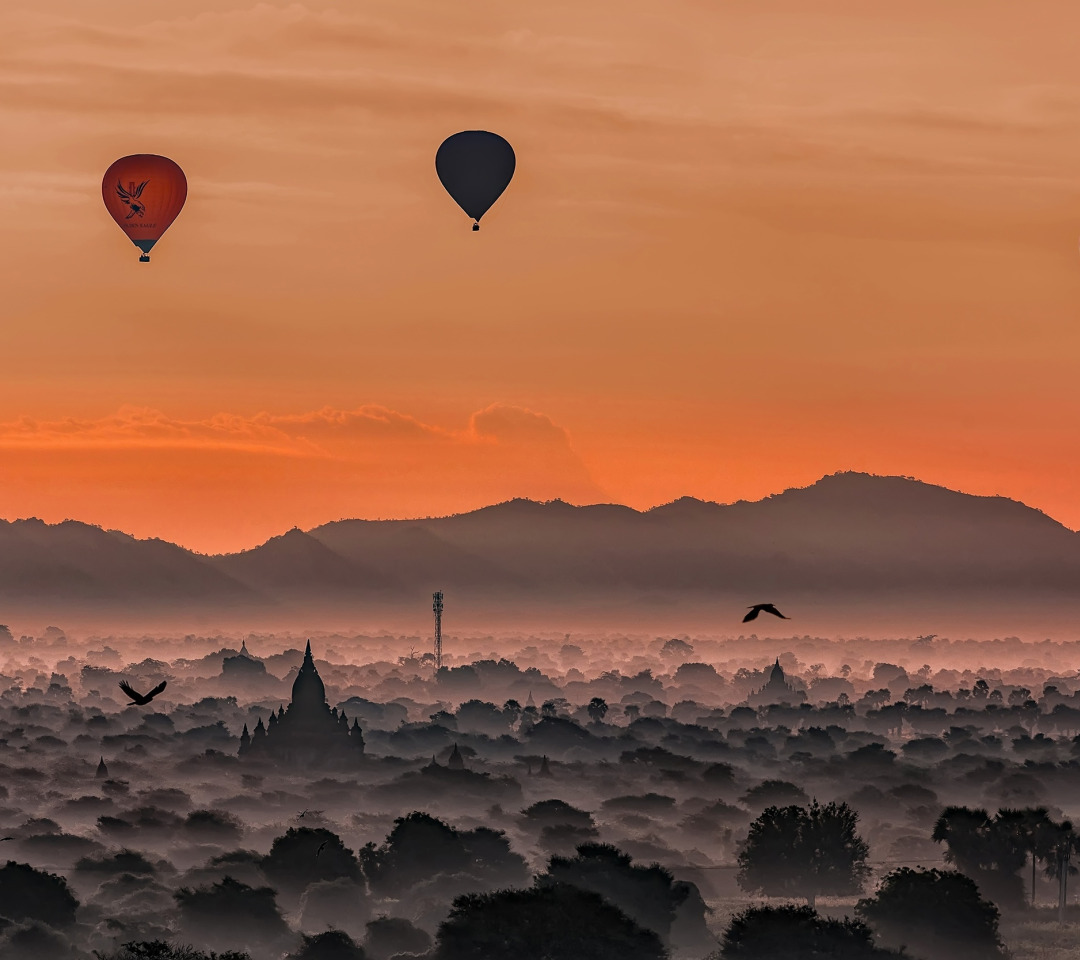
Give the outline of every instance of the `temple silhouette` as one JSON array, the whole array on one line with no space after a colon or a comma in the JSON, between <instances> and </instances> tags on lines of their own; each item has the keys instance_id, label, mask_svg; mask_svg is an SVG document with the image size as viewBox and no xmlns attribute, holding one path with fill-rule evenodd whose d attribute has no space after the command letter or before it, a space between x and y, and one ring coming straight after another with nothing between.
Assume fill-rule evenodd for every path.
<instances>
[{"instance_id":1,"label":"temple silhouette","mask_svg":"<svg viewBox=\"0 0 1080 960\"><path fill-rule=\"evenodd\" d=\"M243 641L241 649L237 655L224 658L222 664L222 675L231 678L255 678L262 679L268 675L264 664L250 654L246 647L246 641Z\"/></svg>"},{"instance_id":2,"label":"temple silhouette","mask_svg":"<svg viewBox=\"0 0 1080 960\"><path fill-rule=\"evenodd\" d=\"M773 704L796 704L806 701L806 693L796 689L787 682L784 672L777 658L766 684L747 698L747 704L752 707L766 706Z\"/></svg>"},{"instance_id":3,"label":"temple silhouette","mask_svg":"<svg viewBox=\"0 0 1080 960\"><path fill-rule=\"evenodd\" d=\"M350 727L346 714L328 706L323 682L316 668L308 641L302 664L292 686L292 698L288 708L271 711L266 725L260 716L253 733L249 734L246 723L241 734L239 754L242 758L296 766L354 766L364 757L365 743L358 721L354 718Z\"/></svg>"}]
</instances>

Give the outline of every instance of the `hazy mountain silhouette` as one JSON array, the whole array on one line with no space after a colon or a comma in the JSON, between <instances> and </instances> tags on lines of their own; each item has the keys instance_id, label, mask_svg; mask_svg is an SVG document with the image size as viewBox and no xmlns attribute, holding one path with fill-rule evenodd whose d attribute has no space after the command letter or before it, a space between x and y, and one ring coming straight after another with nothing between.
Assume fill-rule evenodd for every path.
<instances>
[{"instance_id":1,"label":"hazy mountain silhouette","mask_svg":"<svg viewBox=\"0 0 1080 960\"><path fill-rule=\"evenodd\" d=\"M935 597L944 602L954 597L1024 600L1032 608L1039 597L1071 600L1080 579L1080 536L1041 512L1006 498L972 496L906 478L843 473L757 501L724 505L686 498L643 512L619 505L573 506L567 503L514 500L456 516L408 521L342 520L304 532L295 529L236 555L205 557L159 540L141 540L73 521L51 526L35 520L0 523L0 596L25 603L94 601L173 605L196 601L205 609L321 606L338 603L418 604L436 588L451 589L474 604L615 604L628 597L658 604L738 602L728 616L735 626L749 603L769 596L781 604L799 630L799 609L791 599Z\"/></svg>"},{"instance_id":2,"label":"hazy mountain silhouette","mask_svg":"<svg viewBox=\"0 0 1080 960\"><path fill-rule=\"evenodd\" d=\"M0 521L0 597L15 599L118 601L137 600L234 602L255 601L259 596L249 588L212 568L198 555L160 539L140 540L118 531L106 531L98 527L70 520L52 526L34 518L12 522Z\"/></svg>"},{"instance_id":3,"label":"hazy mountain silhouette","mask_svg":"<svg viewBox=\"0 0 1080 960\"><path fill-rule=\"evenodd\" d=\"M399 586L394 577L386 572L385 565L377 552L366 552L355 560L344 557L318 538L295 528L255 548L235 554L206 558L209 564L229 577L246 585L254 590L275 595L304 595L321 596L341 591L382 593Z\"/></svg>"}]
</instances>

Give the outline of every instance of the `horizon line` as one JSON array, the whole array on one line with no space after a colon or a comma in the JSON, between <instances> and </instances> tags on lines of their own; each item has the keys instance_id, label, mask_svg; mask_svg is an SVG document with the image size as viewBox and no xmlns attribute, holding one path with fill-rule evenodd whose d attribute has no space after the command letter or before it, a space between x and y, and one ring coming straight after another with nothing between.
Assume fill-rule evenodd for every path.
<instances>
[{"instance_id":1,"label":"horizon line","mask_svg":"<svg viewBox=\"0 0 1080 960\"><path fill-rule=\"evenodd\" d=\"M576 509L586 509L592 507L615 507L642 516L689 500L706 506L727 507L742 504L756 504L794 492L808 490L830 479L842 477L864 477L879 480L900 480L926 487L934 488L962 496L986 500L998 499L1015 503L1044 516L1071 532L1077 532L1049 515L1040 508L1001 494L975 494L919 479L911 475L888 474L876 474L858 470L841 470L823 476L805 486L791 486L754 500L742 499L724 502L699 498L688 494L642 510L624 504L608 501L588 503L576 503L557 497L547 500L536 500L526 497L515 497L448 514L405 517L340 517L335 520L327 520L305 530L295 525L254 545L237 550L214 553L197 550L158 536L138 537L118 528L111 528L92 522L70 518L52 523L33 516L13 519L0 518L0 523L9 524L35 522L52 527L73 523L128 537L138 542L164 542L200 557L232 556L256 550L273 540L297 531L306 535L325 526L346 522L381 523L414 522L451 519L468 516L487 510L516 503L524 503L540 506L560 504Z\"/></svg>"}]
</instances>

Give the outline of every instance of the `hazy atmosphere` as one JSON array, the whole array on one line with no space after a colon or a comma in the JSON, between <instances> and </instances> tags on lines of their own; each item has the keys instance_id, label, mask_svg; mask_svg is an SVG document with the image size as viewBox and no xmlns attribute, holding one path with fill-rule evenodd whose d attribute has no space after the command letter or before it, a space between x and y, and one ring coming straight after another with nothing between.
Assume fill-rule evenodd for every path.
<instances>
[{"instance_id":1,"label":"hazy atmosphere","mask_svg":"<svg viewBox=\"0 0 1080 960\"><path fill-rule=\"evenodd\" d=\"M1010 495L1080 528L1076 418L1080 132L1073 121L1080 73L1072 39L1076 8L1063 0L875 4L846 0L721 3L557 0L533 6L483 0L461 7L424 0L236 4L233 0L191 0L179 7L100 0L14 1L0 11L1 242L4 258L3 348L9 360L0 388L3 515L82 520L210 553L246 549L286 530L347 518L442 516L517 497L656 506L687 495L722 502L759 498L842 469L911 476L971 493ZM190 198L147 267L128 255L131 247L100 207L100 176L117 157L142 152L168 155L187 172ZM514 180L474 235L433 173L435 148L455 130L499 131L519 154Z\"/></svg>"},{"instance_id":2,"label":"hazy atmosphere","mask_svg":"<svg viewBox=\"0 0 1080 960\"><path fill-rule=\"evenodd\" d=\"M1076 960L1080 948L1080 393L1080 164L1078 12L1063 0L866 3L862 0L445 2L430 0L192 0L179 6L100 0L13 1L0 7L0 960Z\"/></svg>"}]
</instances>

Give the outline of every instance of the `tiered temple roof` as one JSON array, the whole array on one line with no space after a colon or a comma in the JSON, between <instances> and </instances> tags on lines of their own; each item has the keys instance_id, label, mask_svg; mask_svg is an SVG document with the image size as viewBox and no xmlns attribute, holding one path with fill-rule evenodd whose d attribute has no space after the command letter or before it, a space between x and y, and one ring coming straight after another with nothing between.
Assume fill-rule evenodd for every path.
<instances>
[{"instance_id":1,"label":"tiered temple roof","mask_svg":"<svg viewBox=\"0 0 1080 960\"><path fill-rule=\"evenodd\" d=\"M242 757L298 766L354 766L362 759L365 747L362 731L355 718L350 726L346 713L327 704L324 684L315 666L309 642L306 648L304 659L292 686L292 699L287 709L272 710L265 726L260 716L252 735L244 726L239 753Z\"/></svg>"}]
</instances>

